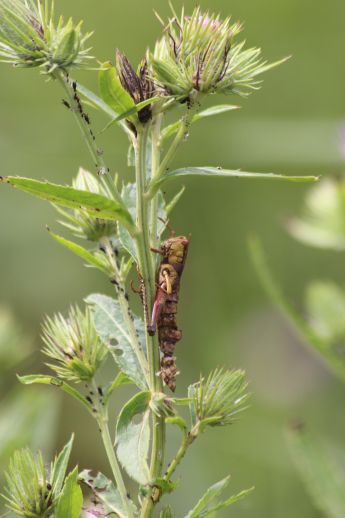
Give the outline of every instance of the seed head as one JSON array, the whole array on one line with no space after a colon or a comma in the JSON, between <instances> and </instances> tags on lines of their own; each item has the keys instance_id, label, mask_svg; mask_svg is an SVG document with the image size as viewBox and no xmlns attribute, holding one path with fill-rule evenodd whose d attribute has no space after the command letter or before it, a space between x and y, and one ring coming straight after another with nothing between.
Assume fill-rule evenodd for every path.
<instances>
[{"instance_id":1,"label":"seed head","mask_svg":"<svg viewBox=\"0 0 345 518\"><path fill-rule=\"evenodd\" d=\"M47 364L61 379L77 383L91 381L95 374L102 364L107 354L107 349L100 340L96 332L93 322L91 311L87 307L84 314L78 307L71 307L67 319L59 313L55 315L51 318L47 317L43 326L43 333L42 337L45 344L44 353L56 363Z\"/></svg>"}]
</instances>

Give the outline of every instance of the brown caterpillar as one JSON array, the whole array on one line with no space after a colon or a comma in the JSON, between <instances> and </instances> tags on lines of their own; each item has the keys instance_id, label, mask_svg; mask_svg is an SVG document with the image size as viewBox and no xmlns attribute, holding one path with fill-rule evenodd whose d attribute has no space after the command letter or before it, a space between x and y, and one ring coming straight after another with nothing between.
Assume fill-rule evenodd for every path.
<instances>
[{"instance_id":1,"label":"brown caterpillar","mask_svg":"<svg viewBox=\"0 0 345 518\"><path fill-rule=\"evenodd\" d=\"M189 243L188 239L183 236L178 237L172 237L163 243L161 249L156 251L162 255L162 260L158 271L157 288L152 314L151 321L148 327L148 333L153 337L158 327L158 333L160 349L162 353L161 366L161 376L168 387L174 392L176 388L176 378L177 374L176 359L174 355L176 343L182 339L182 333L177 324L176 318L179 296L180 282L187 255Z\"/></svg>"}]
</instances>

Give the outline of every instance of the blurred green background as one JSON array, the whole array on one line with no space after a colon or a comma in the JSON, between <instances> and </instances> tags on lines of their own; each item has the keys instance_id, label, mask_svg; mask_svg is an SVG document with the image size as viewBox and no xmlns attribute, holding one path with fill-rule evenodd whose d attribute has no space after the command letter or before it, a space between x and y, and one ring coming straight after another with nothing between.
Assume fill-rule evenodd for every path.
<instances>
[{"instance_id":1,"label":"blurred green background","mask_svg":"<svg viewBox=\"0 0 345 518\"><path fill-rule=\"evenodd\" d=\"M290 460L284 437L284 428L296 416L336 443L344 446L345 415L342 411L344 388L300 342L268 302L253 271L246 247L246 237L253 232L261 236L279 280L291 297L301 301L304 285L313 278L330 279L344 285L343 255L306 248L291 239L284 229L284 220L299 209L308 185L204 179L186 181L187 190L171 221L178 233L192 233L192 244L183 284L179 321L184 332L184 340L178 347L178 363L181 370L178 392L182 396L188 384L198 378L199 374L219 365L246 368L253 393L251 407L235 427L209 432L194 446L180 470L182 481L174 499L177 516L181 516L209 485L231 473L233 491L255 485L255 493L220 516L280 518L316 518L320 516L311 503ZM274 2L270 0L202 0L201 5L245 22L244 36L249 44L262 47L265 56L271 61L292 54L290 62L266 75L262 90L245 100L234 98L229 101L242 105L243 109L197 124L176 160L176 165L219 165L251 171L268 171L291 174L342 174L344 167L340 146L345 75L343 63L345 4L343 0L282 0ZM39 372L40 323L43 314L66 309L71 302L78 302L91 292L98 291L111 294L111 286L95 271L83 268L80 261L50 239L44 225L58 229L54 210L44 203L3 186L0 193L0 303L11 309L21 326L33 339L36 352L23 371ZM0 139L1 175L16 174L68 184L80 166L91 168L90 160L72 116L62 107L59 86L46 82L36 71L15 70L3 65L1 69L0 98ZM160 30L153 8L166 16L169 11L166 0L115 1L61 0L56 2L59 12L85 20L85 29L96 29L92 41L95 55L101 60L113 60L116 47L122 48L133 62L138 62L147 46L152 46ZM64 444L73 429L77 435L73 459L82 468L94 467L108 471L95 427L73 401L64 400L58 419L52 427L56 448ZM131 181L133 172L126 167L126 140L116 127L98 138L114 171ZM82 72L76 78L88 86L96 88L96 72ZM16 382L14 368L1 389L4 398ZM106 120L93 113L94 129L100 130ZM171 451L176 447L180 436L171 433ZM185 0L184 5L191 10L196 2ZM41 417L41 432L46 426L46 419ZM178 9L183 3L175 0L174 4ZM176 188L172 184L168 192L172 194Z\"/></svg>"}]
</instances>

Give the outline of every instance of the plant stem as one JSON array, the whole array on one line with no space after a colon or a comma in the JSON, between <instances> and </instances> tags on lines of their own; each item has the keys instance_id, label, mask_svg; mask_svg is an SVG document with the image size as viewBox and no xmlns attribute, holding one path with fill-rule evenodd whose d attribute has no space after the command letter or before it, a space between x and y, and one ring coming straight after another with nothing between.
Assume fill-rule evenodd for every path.
<instances>
[{"instance_id":1,"label":"plant stem","mask_svg":"<svg viewBox=\"0 0 345 518\"><path fill-rule=\"evenodd\" d=\"M200 104L200 100L194 99L191 103L186 114L182 117L180 127L174 139L160 164L160 165L154 177L150 188L147 194L150 199L156 194L157 189L155 186L159 180L163 177L170 163L174 157L181 143L188 137L189 129L195 114L199 108Z\"/></svg>"},{"instance_id":2,"label":"plant stem","mask_svg":"<svg viewBox=\"0 0 345 518\"><path fill-rule=\"evenodd\" d=\"M149 201L145 195L146 185L146 158L149 127L143 127L138 129L137 141L135 146L136 158L137 213L137 227L136 242L139 261L139 266L145 288L145 323L147 328L148 320L148 316L152 310L155 291L155 270L153 257L150 249L151 245L152 230L150 231L150 224ZM161 475L162 471L164 455L165 437L165 425L164 416L159 416L154 413L152 414L153 430L150 475L152 481ZM150 377L150 388L152 393L159 392L163 392L162 380L158 373L160 369L160 354L157 334L152 337L146 332L146 342L148 357ZM152 514L154 503L149 495L144 501L141 513L141 518L149 518ZM157 204L153 204L151 208L151 223L155 218L157 221Z\"/></svg>"},{"instance_id":3,"label":"plant stem","mask_svg":"<svg viewBox=\"0 0 345 518\"><path fill-rule=\"evenodd\" d=\"M54 72L53 76L60 83L64 90L67 98L67 101L79 127L90 153L93 163L97 169L97 173L103 186L110 197L123 206L123 203L120 195L116 188L114 181L110 178L109 170L105 162L103 155L103 151L98 148L95 141L95 138L92 132L89 124L83 115L83 112L81 108L81 103L77 94L73 89L69 78L60 70Z\"/></svg>"},{"instance_id":4,"label":"plant stem","mask_svg":"<svg viewBox=\"0 0 345 518\"><path fill-rule=\"evenodd\" d=\"M96 396L95 400L96 414L97 422L100 430L103 443L107 456L114 478L116 486L121 498L124 509L126 513L126 518L133 518L133 514L127 494L126 487L122 475L121 469L116 457L112 439L110 435L108 423L108 415L107 411ZM96 383L93 380L93 390L94 394L98 394Z\"/></svg>"},{"instance_id":5,"label":"plant stem","mask_svg":"<svg viewBox=\"0 0 345 518\"><path fill-rule=\"evenodd\" d=\"M164 480L169 481L171 477L180 463L184 457L190 445L194 442L198 435L195 435L191 432L184 434L182 443L175 457L169 465L168 469L164 476Z\"/></svg>"},{"instance_id":6,"label":"plant stem","mask_svg":"<svg viewBox=\"0 0 345 518\"><path fill-rule=\"evenodd\" d=\"M153 123L152 128L152 137L151 154L152 158L151 162L152 172L152 180L156 177L159 171L160 163L161 134L162 114L158 114L156 119ZM158 248L159 244L158 242L159 238L157 229L158 223L158 197L156 194L153 198L151 202L151 243L153 248Z\"/></svg>"}]
</instances>

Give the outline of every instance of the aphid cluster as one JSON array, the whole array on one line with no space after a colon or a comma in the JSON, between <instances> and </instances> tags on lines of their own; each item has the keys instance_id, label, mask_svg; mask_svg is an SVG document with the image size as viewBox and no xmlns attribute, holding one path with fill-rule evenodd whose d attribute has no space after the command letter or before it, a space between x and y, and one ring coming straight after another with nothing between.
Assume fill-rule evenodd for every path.
<instances>
[{"instance_id":1,"label":"aphid cluster","mask_svg":"<svg viewBox=\"0 0 345 518\"><path fill-rule=\"evenodd\" d=\"M188 239L183 236L178 237L171 237L163 243L161 249L156 251L161 254L162 260L158 272L156 296L153 308L151 321L148 327L148 333L153 337L158 327L158 333L160 349L162 353L161 364L161 376L168 387L174 392L176 388L176 381L177 373L176 358L174 354L176 343L182 339L182 333L177 324L176 318L179 295L180 283L187 255L189 243Z\"/></svg>"}]
</instances>

